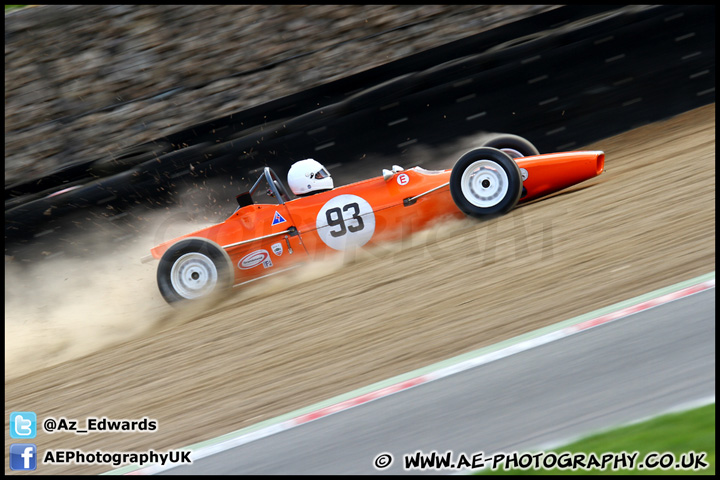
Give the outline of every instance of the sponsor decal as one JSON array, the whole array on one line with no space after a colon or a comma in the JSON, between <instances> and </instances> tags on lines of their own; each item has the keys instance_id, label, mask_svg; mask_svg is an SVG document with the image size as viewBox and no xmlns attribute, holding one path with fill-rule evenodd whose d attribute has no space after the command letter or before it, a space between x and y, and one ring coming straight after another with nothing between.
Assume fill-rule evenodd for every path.
<instances>
[{"instance_id":1,"label":"sponsor decal","mask_svg":"<svg viewBox=\"0 0 720 480\"><path fill-rule=\"evenodd\" d=\"M276 211L272 221L272 224L273 226L278 224L286 222L286 219L277 211Z\"/></svg>"},{"instance_id":2,"label":"sponsor decal","mask_svg":"<svg viewBox=\"0 0 720 480\"><path fill-rule=\"evenodd\" d=\"M238 263L238 267L243 270L250 269L262 264L264 268L269 268L273 266L269 253L265 249L261 249L252 252L243 257Z\"/></svg>"},{"instance_id":3,"label":"sponsor decal","mask_svg":"<svg viewBox=\"0 0 720 480\"><path fill-rule=\"evenodd\" d=\"M355 195L344 194L333 198L324 204L320 210L316 219L317 234L324 243L331 248L340 251L363 246L373 237L375 226L375 217L371 205L364 199Z\"/></svg>"},{"instance_id":4,"label":"sponsor decal","mask_svg":"<svg viewBox=\"0 0 720 480\"><path fill-rule=\"evenodd\" d=\"M528 172L525 168L521 168L520 170L522 181L526 181L528 177Z\"/></svg>"},{"instance_id":5,"label":"sponsor decal","mask_svg":"<svg viewBox=\"0 0 720 480\"><path fill-rule=\"evenodd\" d=\"M409 183L410 179L408 175L404 173L403 173L397 176L397 183L401 186L407 185Z\"/></svg>"},{"instance_id":6,"label":"sponsor decal","mask_svg":"<svg viewBox=\"0 0 720 480\"><path fill-rule=\"evenodd\" d=\"M281 256L283 252L283 248L282 243L279 242L272 245L271 248L273 252L276 256Z\"/></svg>"}]
</instances>

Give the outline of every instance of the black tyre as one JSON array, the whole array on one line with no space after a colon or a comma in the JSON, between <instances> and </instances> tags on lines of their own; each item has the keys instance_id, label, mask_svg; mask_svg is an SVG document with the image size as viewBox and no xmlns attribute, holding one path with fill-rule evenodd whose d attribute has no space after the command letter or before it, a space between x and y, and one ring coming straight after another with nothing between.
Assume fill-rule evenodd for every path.
<instances>
[{"instance_id":1,"label":"black tyre","mask_svg":"<svg viewBox=\"0 0 720 480\"><path fill-rule=\"evenodd\" d=\"M203 238L189 238L180 241L171 246L160 259L157 272L157 280L159 289L163 297L168 303L187 302L199 300L231 287L233 282L233 274L232 265L229 257L225 251L215 243Z\"/></svg>"},{"instance_id":2,"label":"black tyre","mask_svg":"<svg viewBox=\"0 0 720 480\"><path fill-rule=\"evenodd\" d=\"M539 151L531 142L524 138L516 135L504 134L503 134L492 137L482 144L485 147L490 147L498 149L506 153L512 158L516 158L535 155L539 155Z\"/></svg>"},{"instance_id":3,"label":"black tyre","mask_svg":"<svg viewBox=\"0 0 720 480\"><path fill-rule=\"evenodd\" d=\"M506 213L516 205L521 195L522 189L522 182L520 170L514 160L507 154L497 149L488 147L482 147L470 151L465 154L457 161L452 170L450 178L450 191L453 199L458 208L467 215L475 217L485 217L491 215L498 215Z\"/></svg>"}]
</instances>

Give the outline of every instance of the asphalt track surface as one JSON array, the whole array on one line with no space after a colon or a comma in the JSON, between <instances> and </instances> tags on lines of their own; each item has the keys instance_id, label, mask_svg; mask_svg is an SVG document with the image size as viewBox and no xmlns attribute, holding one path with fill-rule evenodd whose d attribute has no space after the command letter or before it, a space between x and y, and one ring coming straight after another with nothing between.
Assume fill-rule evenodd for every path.
<instances>
[{"instance_id":1,"label":"asphalt track surface","mask_svg":"<svg viewBox=\"0 0 720 480\"><path fill-rule=\"evenodd\" d=\"M481 451L487 456L499 452L524 451L659 413L685 403L712 396L715 392L715 292L714 288L510 356L331 415L165 472L170 475L189 474L403 474L403 454L453 451L456 456L463 451L469 456ZM373 467L373 459L380 453L391 453L395 460L388 469L379 471Z\"/></svg>"}]
</instances>

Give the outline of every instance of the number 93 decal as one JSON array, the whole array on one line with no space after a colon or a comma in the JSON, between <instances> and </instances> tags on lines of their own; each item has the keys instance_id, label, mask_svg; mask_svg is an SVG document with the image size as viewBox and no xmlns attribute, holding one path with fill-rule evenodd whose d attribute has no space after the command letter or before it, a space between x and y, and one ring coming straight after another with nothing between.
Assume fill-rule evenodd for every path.
<instances>
[{"instance_id":1,"label":"number 93 decal","mask_svg":"<svg viewBox=\"0 0 720 480\"><path fill-rule=\"evenodd\" d=\"M346 194L335 197L327 202L320 210L316 220L317 232L322 241L331 248L338 250L345 250L352 247L360 247L367 243L372 237L375 229L375 216L369 203L361 197Z\"/></svg>"}]
</instances>

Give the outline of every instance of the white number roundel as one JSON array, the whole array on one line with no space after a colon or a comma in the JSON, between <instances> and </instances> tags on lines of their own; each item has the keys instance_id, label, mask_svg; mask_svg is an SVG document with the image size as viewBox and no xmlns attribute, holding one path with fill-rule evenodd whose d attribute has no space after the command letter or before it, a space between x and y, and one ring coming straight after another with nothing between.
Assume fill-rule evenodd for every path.
<instances>
[{"instance_id":1,"label":"white number roundel","mask_svg":"<svg viewBox=\"0 0 720 480\"><path fill-rule=\"evenodd\" d=\"M318 214L316 221L317 232L322 241L331 248L338 250L364 246L373 236L375 228L375 218L372 208L368 202L362 198L355 195L344 194L333 198L324 204Z\"/></svg>"}]
</instances>

